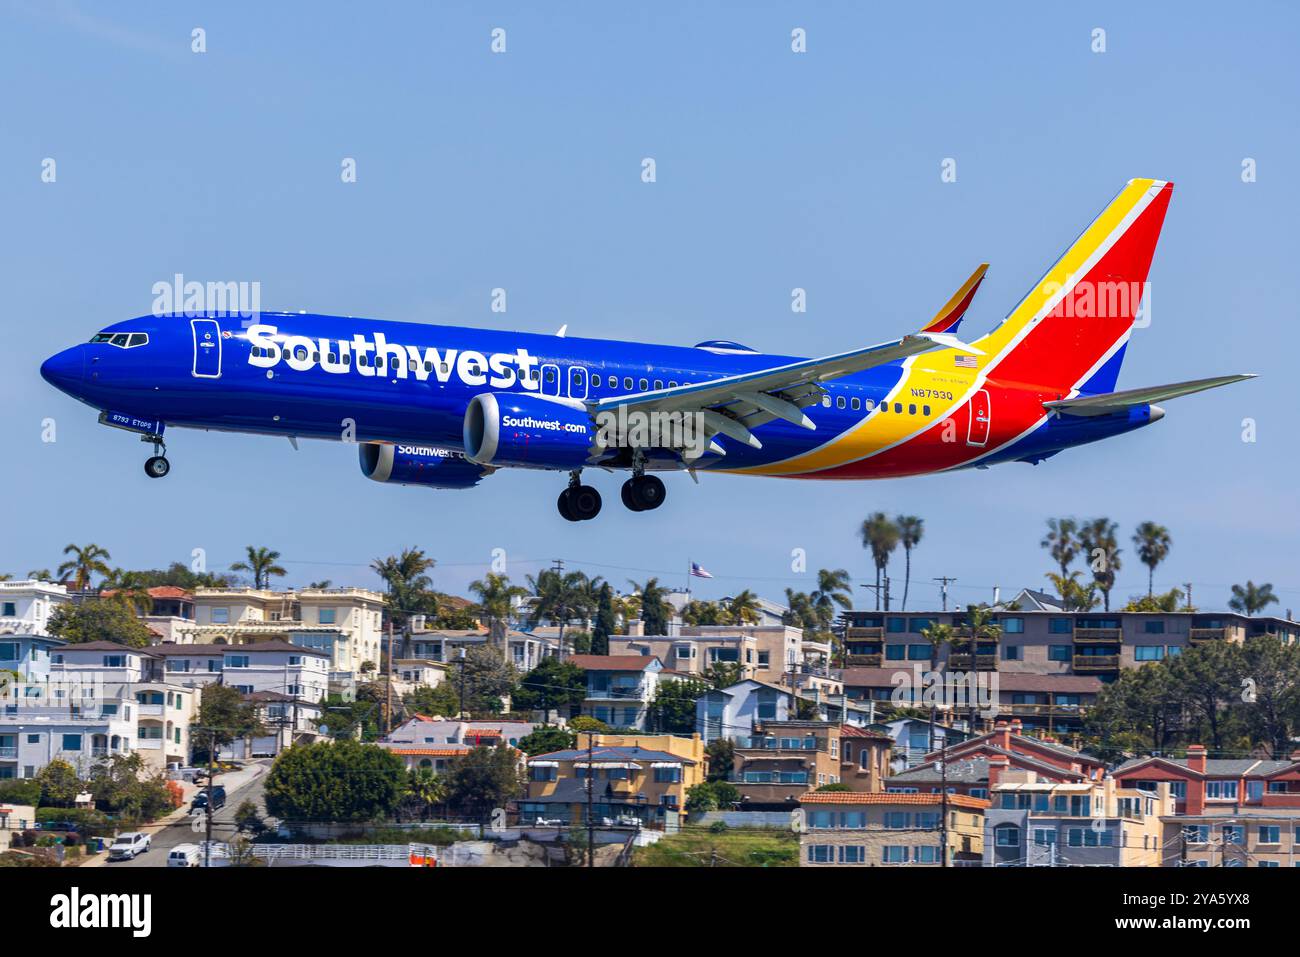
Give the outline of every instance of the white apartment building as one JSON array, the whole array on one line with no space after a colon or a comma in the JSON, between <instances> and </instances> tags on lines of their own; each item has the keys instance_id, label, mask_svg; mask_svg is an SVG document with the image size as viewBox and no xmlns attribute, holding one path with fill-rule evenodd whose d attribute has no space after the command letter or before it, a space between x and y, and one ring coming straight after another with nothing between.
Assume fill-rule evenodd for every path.
<instances>
[{"instance_id":1,"label":"white apartment building","mask_svg":"<svg viewBox=\"0 0 1300 957\"><path fill-rule=\"evenodd\" d=\"M72 600L63 584L32 580L0 582L0 640L5 636L48 636L47 623L57 607Z\"/></svg>"}]
</instances>

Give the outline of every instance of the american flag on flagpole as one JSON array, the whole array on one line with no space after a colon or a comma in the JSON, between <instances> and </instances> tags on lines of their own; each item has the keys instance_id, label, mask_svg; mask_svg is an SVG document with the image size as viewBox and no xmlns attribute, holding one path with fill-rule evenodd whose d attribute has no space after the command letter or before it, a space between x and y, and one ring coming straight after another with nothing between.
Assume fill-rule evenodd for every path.
<instances>
[{"instance_id":1,"label":"american flag on flagpole","mask_svg":"<svg viewBox=\"0 0 1300 957\"><path fill-rule=\"evenodd\" d=\"M697 563L691 561L690 566L690 576L708 579L712 579L714 576Z\"/></svg>"}]
</instances>

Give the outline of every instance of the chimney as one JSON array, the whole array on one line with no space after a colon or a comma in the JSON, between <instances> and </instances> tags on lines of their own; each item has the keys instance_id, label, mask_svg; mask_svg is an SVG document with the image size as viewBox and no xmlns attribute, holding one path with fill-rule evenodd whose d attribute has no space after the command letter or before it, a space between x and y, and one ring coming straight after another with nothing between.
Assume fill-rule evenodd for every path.
<instances>
[{"instance_id":1,"label":"chimney","mask_svg":"<svg viewBox=\"0 0 1300 957\"><path fill-rule=\"evenodd\" d=\"M1011 750L1011 732L1005 721L998 721L992 734L992 738L990 743L1005 750Z\"/></svg>"},{"instance_id":2,"label":"chimney","mask_svg":"<svg viewBox=\"0 0 1300 957\"><path fill-rule=\"evenodd\" d=\"M642 619L631 619L626 622L627 628L627 637L644 637L644 623Z\"/></svg>"},{"instance_id":3,"label":"chimney","mask_svg":"<svg viewBox=\"0 0 1300 957\"><path fill-rule=\"evenodd\" d=\"M1009 758L1004 755L996 755L988 757L988 786L990 791L997 786L1001 779L1003 774L1009 770L1010 766Z\"/></svg>"},{"instance_id":4,"label":"chimney","mask_svg":"<svg viewBox=\"0 0 1300 957\"><path fill-rule=\"evenodd\" d=\"M1023 735L1023 728L1021 720L1018 718L1013 718L1010 723L1010 732L1015 735Z\"/></svg>"},{"instance_id":5,"label":"chimney","mask_svg":"<svg viewBox=\"0 0 1300 957\"><path fill-rule=\"evenodd\" d=\"M1200 744L1193 744L1188 746L1187 751L1187 763L1190 770L1199 773L1204 774L1206 770L1206 750L1204 746Z\"/></svg>"}]
</instances>

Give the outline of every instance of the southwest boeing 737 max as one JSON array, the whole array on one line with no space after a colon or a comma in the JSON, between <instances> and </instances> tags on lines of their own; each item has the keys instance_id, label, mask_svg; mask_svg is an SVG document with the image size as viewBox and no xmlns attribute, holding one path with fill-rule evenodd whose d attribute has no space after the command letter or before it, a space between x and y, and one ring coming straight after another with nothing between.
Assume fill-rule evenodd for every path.
<instances>
[{"instance_id":1,"label":"southwest boeing 737 max","mask_svg":"<svg viewBox=\"0 0 1300 957\"><path fill-rule=\"evenodd\" d=\"M1173 188L1171 182L1131 180L996 329L967 345L954 335L987 267L981 266L928 324L901 339L818 359L759 354L733 342L709 341L690 348L543 335L303 314L263 313L247 318L220 313L148 316L120 322L45 361L40 372L53 385L100 411L100 422L138 433L155 448L144 469L153 478L168 474L162 436L166 426L357 441L363 474L376 481L454 489L471 487L500 467L547 469L571 474L558 508L569 521L591 519L602 507L599 493L579 480L583 468L630 470L621 498L635 512L658 508L666 492L655 471L690 470L811 479L856 479L904 476L1013 461L1036 463L1061 450L1140 428L1164 416L1157 402L1251 377L1235 375L1115 392L1117 377Z\"/></svg>"}]
</instances>

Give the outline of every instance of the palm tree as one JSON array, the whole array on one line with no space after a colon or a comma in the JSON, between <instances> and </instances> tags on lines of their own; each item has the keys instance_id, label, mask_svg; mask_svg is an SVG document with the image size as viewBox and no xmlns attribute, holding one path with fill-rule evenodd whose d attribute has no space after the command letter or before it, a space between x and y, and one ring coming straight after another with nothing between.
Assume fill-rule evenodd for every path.
<instances>
[{"instance_id":1,"label":"palm tree","mask_svg":"<svg viewBox=\"0 0 1300 957\"><path fill-rule=\"evenodd\" d=\"M29 580L46 581L52 581L55 577L49 569L37 569L28 571L26 576Z\"/></svg>"},{"instance_id":2,"label":"palm tree","mask_svg":"<svg viewBox=\"0 0 1300 957\"><path fill-rule=\"evenodd\" d=\"M436 560L429 558L421 548L406 547L398 555L375 559L369 567L385 582L387 592L386 615L391 625L400 630L402 637L402 655L409 654L411 633L410 624L413 615L435 616L438 612L438 599L432 588L432 578L427 574L436 564Z\"/></svg>"},{"instance_id":3,"label":"palm tree","mask_svg":"<svg viewBox=\"0 0 1300 957\"><path fill-rule=\"evenodd\" d=\"M1085 522L1079 527L1079 541L1091 569L1096 586L1103 596L1104 610L1109 612L1109 597L1116 580L1116 573L1121 567L1116 535L1118 524L1102 516Z\"/></svg>"},{"instance_id":4,"label":"palm tree","mask_svg":"<svg viewBox=\"0 0 1300 957\"><path fill-rule=\"evenodd\" d=\"M818 623L819 617L814 603L810 595L804 592L796 592L792 589L787 587L785 591L786 602L788 610L783 616L783 623L789 626L798 627L806 631L812 631Z\"/></svg>"},{"instance_id":5,"label":"palm tree","mask_svg":"<svg viewBox=\"0 0 1300 957\"><path fill-rule=\"evenodd\" d=\"M1058 566L1062 577L1067 576L1069 567L1077 555L1080 544L1077 538L1078 524L1074 518L1054 518L1047 521L1049 531L1040 543L1042 547L1047 549Z\"/></svg>"},{"instance_id":6,"label":"palm tree","mask_svg":"<svg viewBox=\"0 0 1300 957\"><path fill-rule=\"evenodd\" d=\"M1095 608L1097 603L1096 593L1097 589L1096 583L1092 582L1085 586L1078 580L1080 573L1077 569L1064 576L1054 573L1046 573L1045 577L1051 581L1061 598L1064 609L1068 611L1089 611Z\"/></svg>"},{"instance_id":7,"label":"palm tree","mask_svg":"<svg viewBox=\"0 0 1300 957\"><path fill-rule=\"evenodd\" d=\"M64 548L63 554L73 556L58 566L57 573L61 579L72 573L76 591L84 591L89 587L93 574L107 576L111 573L106 561L111 558L109 552L96 544L81 546L70 544Z\"/></svg>"},{"instance_id":8,"label":"palm tree","mask_svg":"<svg viewBox=\"0 0 1300 957\"><path fill-rule=\"evenodd\" d=\"M644 630L647 635L666 635L671 612L671 608L666 599L667 589L659 584L657 577L651 577L642 586L629 579L629 583L639 595L639 604L641 617L644 623Z\"/></svg>"},{"instance_id":9,"label":"palm tree","mask_svg":"<svg viewBox=\"0 0 1300 957\"><path fill-rule=\"evenodd\" d=\"M725 609L717 602L697 600L692 600L685 605L681 613L681 617L684 623L692 625L722 625L731 623L730 616Z\"/></svg>"},{"instance_id":10,"label":"palm tree","mask_svg":"<svg viewBox=\"0 0 1300 957\"><path fill-rule=\"evenodd\" d=\"M930 668L932 676L938 672L940 655L944 648L954 643L954 630L951 625L943 623L935 623L921 630L921 635L931 644ZM937 709L936 704L932 701L928 739L928 751L932 752L934 748L934 727Z\"/></svg>"},{"instance_id":11,"label":"palm tree","mask_svg":"<svg viewBox=\"0 0 1300 957\"><path fill-rule=\"evenodd\" d=\"M918 545L924 533L923 521L920 517L908 515L899 515L896 519L900 542L905 552L905 583L901 609L905 611L910 583L910 566L912 549Z\"/></svg>"},{"instance_id":12,"label":"palm tree","mask_svg":"<svg viewBox=\"0 0 1300 957\"><path fill-rule=\"evenodd\" d=\"M1270 604L1279 602L1270 583L1264 583L1258 586L1248 580L1245 586L1237 585L1232 586L1232 597L1228 603L1231 610L1251 616L1261 611Z\"/></svg>"},{"instance_id":13,"label":"palm tree","mask_svg":"<svg viewBox=\"0 0 1300 957\"><path fill-rule=\"evenodd\" d=\"M112 595L112 600L120 602L125 605L137 616L150 614L153 607L153 600L148 588L140 585L125 585L115 589Z\"/></svg>"},{"instance_id":14,"label":"palm tree","mask_svg":"<svg viewBox=\"0 0 1300 957\"><path fill-rule=\"evenodd\" d=\"M969 630L968 646L970 650L972 671L978 676L979 671L978 644L980 640L997 642L1001 634L1001 627L995 620L993 611L989 606L971 604L967 607L965 627ZM970 692L972 696L970 704L970 731L975 734L975 724L978 707L978 696L976 687L971 687Z\"/></svg>"},{"instance_id":15,"label":"palm tree","mask_svg":"<svg viewBox=\"0 0 1300 957\"><path fill-rule=\"evenodd\" d=\"M528 590L520 586L510 584L509 578L503 574L488 572L484 578L470 584L469 591L478 598L478 604L482 617L488 620L491 631L495 633L505 625L509 618L513 599L529 596Z\"/></svg>"},{"instance_id":16,"label":"palm tree","mask_svg":"<svg viewBox=\"0 0 1300 957\"><path fill-rule=\"evenodd\" d=\"M247 561L234 562L230 567L230 571L244 571L251 572L253 576L253 588L258 589L270 588L270 577L283 577L288 573L284 568L276 563L280 557L280 552L262 547L247 545L246 550Z\"/></svg>"},{"instance_id":17,"label":"palm tree","mask_svg":"<svg viewBox=\"0 0 1300 957\"><path fill-rule=\"evenodd\" d=\"M725 602L725 608L735 624L757 624L761 619L761 608L757 597L750 589L745 589Z\"/></svg>"},{"instance_id":18,"label":"palm tree","mask_svg":"<svg viewBox=\"0 0 1300 957\"><path fill-rule=\"evenodd\" d=\"M565 629L569 621L576 617L588 617L598 601L600 579L588 579L584 573L578 571L563 573L555 569L545 569L536 576L527 576L529 587L536 597L531 616L534 626L544 618L559 623L558 639L562 648ZM593 583L598 583L594 592Z\"/></svg>"},{"instance_id":19,"label":"palm tree","mask_svg":"<svg viewBox=\"0 0 1300 957\"><path fill-rule=\"evenodd\" d=\"M1171 538L1167 529L1153 522L1145 521L1138 526L1133 537L1139 559L1149 568L1148 598L1153 596L1153 578L1155 568L1168 556L1171 545Z\"/></svg>"},{"instance_id":20,"label":"palm tree","mask_svg":"<svg viewBox=\"0 0 1300 957\"><path fill-rule=\"evenodd\" d=\"M899 543L900 533L898 527L882 512L875 512L863 521L860 531L863 547L870 550L876 574L876 611L881 609L881 584L891 554ZM888 601L884 610L888 610Z\"/></svg>"},{"instance_id":21,"label":"palm tree","mask_svg":"<svg viewBox=\"0 0 1300 957\"><path fill-rule=\"evenodd\" d=\"M834 620L836 607L846 610L852 609L851 580L848 572L843 569L820 569L817 574L818 580L816 589L807 598L814 610L818 622L823 630L829 630Z\"/></svg>"}]
</instances>

